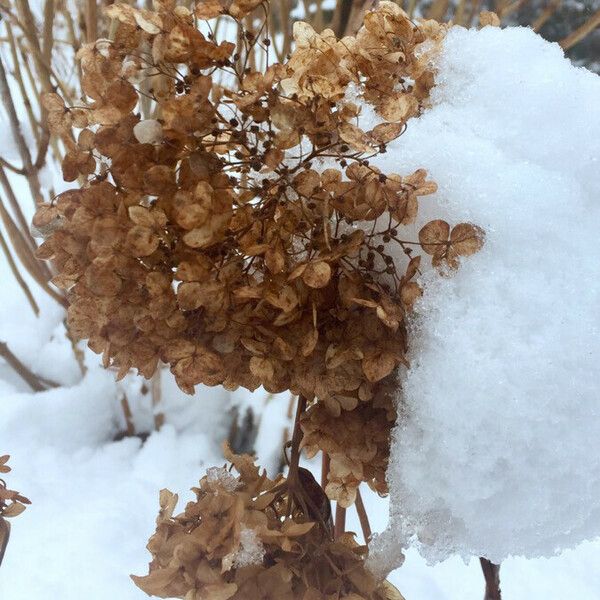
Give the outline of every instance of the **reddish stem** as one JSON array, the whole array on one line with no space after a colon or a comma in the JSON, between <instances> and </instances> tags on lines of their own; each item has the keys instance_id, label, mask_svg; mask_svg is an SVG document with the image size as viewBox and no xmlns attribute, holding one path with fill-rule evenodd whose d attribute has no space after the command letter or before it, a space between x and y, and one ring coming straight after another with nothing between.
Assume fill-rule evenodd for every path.
<instances>
[{"instance_id":1,"label":"reddish stem","mask_svg":"<svg viewBox=\"0 0 600 600\"><path fill-rule=\"evenodd\" d=\"M335 539L339 538L345 532L346 514L346 508L343 507L337 502L335 515L334 536Z\"/></svg>"}]
</instances>

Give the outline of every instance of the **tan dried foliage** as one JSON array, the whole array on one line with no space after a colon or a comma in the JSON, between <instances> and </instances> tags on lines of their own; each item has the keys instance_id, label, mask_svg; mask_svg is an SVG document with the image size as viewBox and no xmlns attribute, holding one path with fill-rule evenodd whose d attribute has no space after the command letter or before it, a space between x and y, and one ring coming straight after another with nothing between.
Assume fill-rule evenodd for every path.
<instances>
[{"instance_id":1,"label":"tan dried foliage","mask_svg":"<svg viewBox=\"0 0 600 600\"><path fill-rule=\"evenodd\" d=\"M114 39L84 45L78 53L83 75L84 105L70 108L55 93L44 96L51 126L69 148L63 164L64 179L86 183L63 193L36 212L36 227L47 235L38 256L52 260L57 272L53 282L68 292L70 329L123 377L131 368L150 378L161 360L169 365L180 387L190 394L198 383L303 394L312 405L304 421L308 450L325 449L332 455L328 495L349 505L360 480L385 493L385 470L394 415L388 389L396 367L406 362L407 342L405 315L421 293L416 281L420 257L410 253L421 246L437 265L458 265L458 257L472 253L480 246L479 229L462 224L449 231L435 221L426 226L419 241L404 241L401 231L416 220L420 198L437 191L423 169L407 175L381 172L368 161L405 130L407 120L424 110L434 79L430 61L446 29L432 20L413 23L396 3L383 2L367 14L358 35L338 40L330 29L319 33L303 22L295 25L295 48L288 61L255 72L247 56L266 49L269 41L245 28L241 20L260 4L255 1L211 0L197 4L195 14L171 0L157 0L154 12L116 3L105 9L117 25ZM203 35L194 20L228 14L239 21L240 45ZM349 85L386 120L368 132L357 127L358 105L346 98ZM412 257L405 272L392 257L398 247ZM152 113L141 119L140 106L149 103ZM353 431L363 428L357 435L345 435L340 420ZM72 127L82 130L72 142Z\"/></svg>"},{"instance_id":2,"label":"tan dried foliage","mask_svg":"<svg viewBox=\"0 0 600 600\"><path fill-rule=\"evenodd\" d=\"M28 504L32 504L29 500L18 492L8 489L6 482L0 477L0 519L13 517L17 516L23 512ZM4 455L0 457L0 474L6 474L12 470L8 465L9 455ZM0 542L0 547L3 545Z\"/></svg>"},{"instance_id":3,"label":"tan dried foliage","mask_svg":"<svg viewBox=\"0 0 600 600\"><path fill-rule=\"evenodd\" d=\"M346 533L336 540L332 540L330 524L321 517L315 518L319 507L330 504L318 484L294 486L282 477L272 481L255 467L251 458L226 453L240 476L234 475L230 468L212 468L193 491L196 499L186 505L184 512L173 517L178 497L167 490L161 490L157 529L147 545L152 557L148 576L133 578L135 583L148 594L164 598L175 597L188 600L403 600L399 592L388 583L377 582L365 567L367 548L358 544L351 533ZM248 552L247 543L248 533L252 543L252 551Z\"/></svg>"}]
</instances>

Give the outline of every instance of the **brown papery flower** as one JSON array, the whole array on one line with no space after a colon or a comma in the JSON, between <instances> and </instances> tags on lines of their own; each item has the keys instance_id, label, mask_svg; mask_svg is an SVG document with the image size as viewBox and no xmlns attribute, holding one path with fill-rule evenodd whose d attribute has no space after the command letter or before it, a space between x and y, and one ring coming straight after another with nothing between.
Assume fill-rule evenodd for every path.
<instances>
[{"instance_id":1,"label":"brown papery flower","mask_svg":"<svg viewBox=\"0 0 600 600\"><path fill-rule=\"evenodd\" d=\"M82 339L123 377L131 368L150 378L161 361L168 364L180 387L191 394L197 384L291 392L308 398L309 410L302 420L309 451L326 450L332 457L327 494L349 505L361 480L384 494L390 430L395 417L391 398L395 368L405 363L408 343L404 317L421 292L415 281L421 257L411 252L421 247L437 263L457 264L457 257L476 250L481 232L464 223L451 230L430 223L418 241L406 240L402 232L416 220L420 199L437 189L422 169L410 174L383 173L369 163L424 109L434 80L430 58L443 37L445 27L430 21L414 24L396 3L382 1L355 36L337 40L329 29L319 33L303 22L294 26L295 49L285 64L270 64L269 39L253 32L267 30L268 20L253 30L244 27L245 20L268 13L268 2L215 0L198 3L195 14L171 0L161 0L153 12L118 3L104 9L113 22L114 38L84 45L79 52L85 96L80 106L67 107L56 93L44 97L51 127L68 149L62 166L65 180L80 183L38 210L33 223L46 237L38 256L54 261L54 283L69 293L68 321L72 334ZM201 20L228 14L238 29L237 43L217 40ZM351 84L361 102L371 103L384 122L365 132L357 126L360 105L348 99ZM399 247L410 257L402 270L393 257Z\"/></svg>"},{"instance_id":2,"label":"brown papery flower","mask_svg":"<svg viewBox=\"0 0 600 600\"><path fill-rule=\"evenodd\" d=\"M234 455L225 451L240 476L234 475L228 467L211 468L194 491L195 500L187 504L183 513L173 516L178 497L167 490L162 490L160 496L161 509L157 521L157 529L147 545L153 557L148 575L143 577L132 576L137 586L149 594L163 598L176 597L188 600L322 600L333 598L352 600L403 600L401 595L388 582L378 583L365 567L366 547L357 544L349 532L334 541L327 523L322 519L317 520L309 507L329 502L325 495L309 497L302 489L281 477L274 482L269 479L254 466L251 457Z\"/></svg>"}]
</instances>

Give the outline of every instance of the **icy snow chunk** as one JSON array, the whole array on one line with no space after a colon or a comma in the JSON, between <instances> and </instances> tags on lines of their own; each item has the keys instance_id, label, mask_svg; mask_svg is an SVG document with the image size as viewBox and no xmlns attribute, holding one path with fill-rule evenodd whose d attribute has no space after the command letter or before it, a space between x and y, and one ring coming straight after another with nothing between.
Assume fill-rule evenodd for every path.
<instances>
[{"instance_id":1,"label":"icy snow chunk","mask_svg":"<svg viewBox=\"0 0 600 600\"><path fill-rule=\"evenodd\" d=\"M238 479L224 467L212 467L207 469L207 480L212 483L219 483L227 491L232 492L236 490L239 485Z\"/></svg>"},{"instance_id":2,"label":"icy snow chunk","mask_svg":"<svg viewBox=\"0 0 600 600\"><path fill-rule=\"evenodd\" d=\"M241 568L252 565L261 564L265 553L264 547L261 541L253 529L242 526L240 533L240 546L235 555L233 561L233 565L237 568Z\"/></svg>"},{"instance_id":3,"label":"icy snow chunk","mask_svg":"<svg viewBox=\"0 0 600 600\"><path fill-rule=\"evenodd\" d=\"M163 134L163 129L161 123L154 119L147 119L139 122L134 126L133 131L134 135L138 142L145 144L153 144L158 143L162 140Z\"/></svg>"},{"instance_id":4,"label":"icy snow chunk","mask_svg":"<svg viewBox=\"0 0 600 600\"><path fill-rule=\"evenodd\" d=\"M373 562L400 555L401 548L413 544L432 562L453 554L485 556L497 563L509 555L546 556L600 535L600 78L588 71L571 66L557 44L549 44L529 30L487 28L477 31L455 27L450 31L440 58L438 83L433 92L433 108L409 123L407 133L390 145L376 165L400 174L423 166L440 186L437 195L421 200L422 213L413 236L428 218L443 218L452 223L470 221L486 229L486 244L480 253L465 260L456 275L443 278L432 272L423 275L424 295L411 322L411 369L404 373L388 477L391 491L390 526L374 543Z\"/></svg>"}]
</instances>

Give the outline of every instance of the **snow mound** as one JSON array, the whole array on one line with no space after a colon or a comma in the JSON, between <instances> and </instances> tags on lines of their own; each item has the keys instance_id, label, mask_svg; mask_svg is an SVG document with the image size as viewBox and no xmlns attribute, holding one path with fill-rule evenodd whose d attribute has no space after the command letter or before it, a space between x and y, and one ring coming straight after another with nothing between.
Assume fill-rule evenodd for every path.
<instances>
[{"instance_id":1,"label":"snow mound","mask_svg":"<svg viewBox=\"0 0 600 600\"><path fill-rule=\"evenodd\" d=\"M425 291L412 322L411 368L404 375L388 476L391 490L390 525L373 546L373 561L385 569L404 546L415 545L429 561L439 561L453 554L484 556L497 563L509 555L548 556L600 534L600 77L571 65L557 46L522 28L470 30L455 27L450 31L439 59L439 74L430 111L409 123L408 132L389 147L377 166L399 173L423 166L440 186L431 208L423 207L424 218L445 218L451 223L470 221L486 229L486 245L480 253L464 261L456 276L423 275Z\"/></svg>"}]
</instances>

